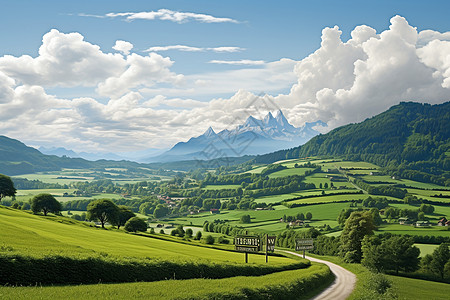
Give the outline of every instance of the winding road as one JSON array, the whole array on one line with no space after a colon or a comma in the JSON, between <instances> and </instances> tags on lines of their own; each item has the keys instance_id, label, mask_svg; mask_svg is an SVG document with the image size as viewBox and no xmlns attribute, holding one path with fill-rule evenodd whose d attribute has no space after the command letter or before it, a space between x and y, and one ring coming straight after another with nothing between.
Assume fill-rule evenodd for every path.
<instances>
[{"instance_id":1,"label":"winding road","mask_svg":"<svg viewBox=\"0 0 450 300\"><path fill-rule=\"evenodd\" d=\"M311 261L325 264L329 266L330 270L334 273L336 277L333 283L319 294L311 300L343 300L347 299L352 292L354 288L356 281L356 276L351 272L340 266L330 262L324 260L318 259L312 257L306 256L306 260L307 259ZM279 250L278 251L287 253L298 256L303 257L301 254L289 251Z\"/></svg>"}]
</instances>

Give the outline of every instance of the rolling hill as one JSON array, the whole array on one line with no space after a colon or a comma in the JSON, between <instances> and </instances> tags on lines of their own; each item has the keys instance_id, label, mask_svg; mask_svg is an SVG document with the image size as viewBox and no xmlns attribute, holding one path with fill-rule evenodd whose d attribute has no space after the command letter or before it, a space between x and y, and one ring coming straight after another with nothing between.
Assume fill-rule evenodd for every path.
<instances>
[{"instance_id":1,"label":"rolling hill","mask_svg":"<svg viewBox=\"0 0 450 300\"><path fill-rule=\"evenodd\" d=\"M255 161L259 163L270 163L278 160L314 156L339 156L353 160L364 160L385 167L390 173L411 179L435 183L450 186L450 102L437 105L433 105L410 102L402 102L386 111L360 123L346 125L335 129L326 134L316 136L304 145L291 149L279 151L256 157Z\"/></svg>"}]
</instances>

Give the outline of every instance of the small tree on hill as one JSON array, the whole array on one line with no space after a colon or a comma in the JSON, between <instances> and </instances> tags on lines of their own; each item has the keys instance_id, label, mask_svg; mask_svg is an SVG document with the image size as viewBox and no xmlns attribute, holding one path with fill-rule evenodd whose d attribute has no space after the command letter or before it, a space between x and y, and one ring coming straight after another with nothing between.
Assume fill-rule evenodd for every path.
<instances>
[{"instance_id":1,"label":"small tree on hill","mask_svg":"<svg viewBox=\"0 0 450 300\"><path fill-rule=\"evenodd\" d=\"M347 262L353 263L357 263L361 262L362 255L361 244L363 238L367 235L372 235L374 230L376 229L375 225L374 225L372 216L369 211L364 212L356 211L351 213L349 218L345 221L345 225L342 233L340 239L342 244L341 248L341 252Z\"/></svg>"},{"instance_id":2,"label":"small tree on hill","mask_svg":"<svg viewBox=\"0 0 450 300\"><path fill-rule=\"evenodd\" d=\"M215 241L213 236L211 235L207 235L205 238L205 242L206 244L210 244L210 245L214 244L214 240Z\"/></svg>"},{"instance_id":3,"label":"small tree on hill","mask_svg":"<svg viewBox=\"0 0 450 300\"><path fill-rule=\"evenodd\" d=\"M56 214L60 212L61 210L61 204L50 194L41 194L34 196L31 201L31 210L36 214L42 211L46 217L49 212Z\"/></svg>"},{"instance_id":4,"label":"small tree on hill","mask_svg":"<svg viewBox=\"0 0 450 300\"><path fill-rule=\"evenodd\" d=\"M246 214L248 215L242 215L240 219L241 223L251 223L251 219L250 215Z\"/></svg>"},{"instance_id":5,"label":"small tree on hill","mask_svg":"<svg viewBox=\"0 0 450 300\"><path fill-rule=\"evenodd\" d=\"M196 240L200 240L202 236L202 235L201 231L198 231L195 236L194 239Z\"/></svg>"},{"instance_id":6,"label":"small tree on hill","mask_svg":"<svg viewBox=\"0 0 450 300\"><path fill-rule=\"evenodd\" d=\"M144 232L147 230L147 224L145 220L141 218L137 217L132 217L126 222L124 227L125 231L130 232L135 232L139 231Z\"/></svg>"},{"instance_id":7,"label":"small tree on hill","mask_svg":"<svg viewBox=\"0 0 450 300\"><path fill-rule=\"evenodd\" d=\"M16 190L12 181L10 177L2 174L0 174L0 200L5 197L9 196L11 197L15 196L16 192Z\"/></svg>"},{"instance_id":8,"label":"small tree on hill","mask_svg":"<svg viewBox=\"0 0 450 300\"><path fill-rule=\"evenodd\" d=\"M192 238L193 234L193 230L191 228L187 228L189 229L186 229L185 234L186 238Z\"/></svg>"},{"instance_id":9,"label":"small tree on hill","mask_svg":"<svg viewBox=\"0 0 450 300\"><path fill-rule=\"evenodd\" d=\"M102 228L105 228L104 225L106 222L110 222L111 224L116 223L119 215L119 209L111 200L107 199L100 199L91 202L87 207L88 216L87 214L88 220L97 220L101 222Z\"/></svg>"},{"instance_id":10,"label":"small tree on hill","mask_svg":"<svg viewBox=\"0 0 450 300\"><path fill-rule=\"evenodd\" d=\"M130 218L135 217L135 215L129 208L129 207L122 205L118 205L118 215L116 219L110 220L113 222L110 224L117 226L117 229L120 229L120 227L125 225L125 224Z\"/></svg>"},{"instance_id":11,"label":"small tree on hill","mask_svg":"<svg viewBox=\"0 0 450 300\"><path fill-rule=\"evenodd\" d=\"M309 220L313 219L312 218L312 213L310 212L309 211L306 215L306 219Z\"/></svg>"}]
</instances>

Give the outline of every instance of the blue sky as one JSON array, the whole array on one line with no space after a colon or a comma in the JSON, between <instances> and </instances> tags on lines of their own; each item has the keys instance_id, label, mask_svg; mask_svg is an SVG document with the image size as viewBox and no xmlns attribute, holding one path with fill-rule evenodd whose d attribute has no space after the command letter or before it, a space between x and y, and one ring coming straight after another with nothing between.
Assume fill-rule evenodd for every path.
<instances>
[{"instance_id":1,"label":"blue sky","mask_svg":"<svg viewBox=\"0 0 450 300\"><path fill-rule=\"evenodd\" d=\"M30 145L61 146L81 151L132 151L150 148L163 148L201 133L211 125L218 130L234 127L237 114L254 95L264 93L283 110L291 123L299 127L305 122L321 119L329 124L328 129L351 122L360 121L384 110L400 101L408 100L437 103L449 100L447 80L450 75L446 64L450 3L444 1L181 1L0 1L0 35L2 42L0 48L0 107L8 117L0 121L0 133L23 141ZM376 95L373 86L386 84L380 72L397 72L409 77L397 85L386 87L383 95ZM407 62L394 53L402 47L403 35L413 34L408 42L417 48ZM386 49L393 45L390 69L382 69L384 55L374 41L363 45L371 37ZM94 69L78 70L74 62L83 60ZM325 40L336 41L336 36L342 46L332 43L336 49L325 49ZM351 32L360 27L361 39L351 42ZM347 103L355 106L355 113L349 115L344 108ZM164 47L179 45L189 48L162 51ZM113 48L118 40L126 42L124 48ZM361 85L371 79L373 87ZM153 12L153 17L143 16L143 12ZM40 47L48 50L43 54L39 52ZM150 71L153 65L158 70ZM322 69L328 63L330 68Z\"/></svg>"}]
</instances>

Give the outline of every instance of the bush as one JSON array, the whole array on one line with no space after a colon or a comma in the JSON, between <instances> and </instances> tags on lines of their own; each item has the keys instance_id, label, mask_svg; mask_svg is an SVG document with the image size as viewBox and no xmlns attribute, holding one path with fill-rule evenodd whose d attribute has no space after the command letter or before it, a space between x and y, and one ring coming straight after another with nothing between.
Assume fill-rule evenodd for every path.
<instances>
[{"instance_id":1,"label":"bush","mask_svg":"<svg viewBox=\"0 0 450 300\"><path fill-rule=\"evenodd\" d=\"M228 244L231 242L223 236L220 236L218 239L218 243L223 244Z\"/></svg>"},{"instance_id":2,"label":"bush","mask_svg":"<svg viewBox=\"0 0 450 300\"><path fill-rule=\"evenodd\" d=\"M186 239L187 238L192 238L193 234L193 230L190 228L188 228L185 232Z\"/></svg>"},{"instance_id":3,"label":"bush","mask_svg":"<svg viewBox=\"0 0 450 300\"><path fill-rule=\"evenodd\" d=\"M138 217L134 217L132 218L131 218L126 222L124 227L125 231L130 232L134 232L141 231L145 232L147 229L147 224L145 220Z\"/></svg>"},{"instance_id":4,"label":"bush","mask_svg":"<svg viewBox=\"0 0 450 300\"><path fill-rule=\"evenodd\" d=\"M205 243L210 245L214 244L215 241L213 236L211 235L207 235L205 238Z\"/></svg>"},{"instance_id":5,"label":"bush","mask_svg":"<svg viewBox=\"0 0 450 300\"><path fill-rule=\"evenodd\" d=\"M201 231L198 231L195 236L194 239L195 240L200 240L202 236L202 235Z\"/></svg>"},{"instance_id":6,"label":"bush","mask_svg":"<svg viewBox=\"0 0 450 300\"><path fill-rule=\"evenodd\" d=\"M161 234L165 234L164 230L162 228L159 233Z\"/></svg>"}]
</instances>

